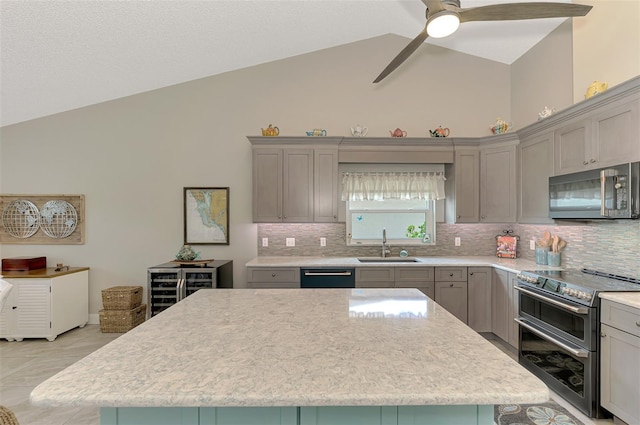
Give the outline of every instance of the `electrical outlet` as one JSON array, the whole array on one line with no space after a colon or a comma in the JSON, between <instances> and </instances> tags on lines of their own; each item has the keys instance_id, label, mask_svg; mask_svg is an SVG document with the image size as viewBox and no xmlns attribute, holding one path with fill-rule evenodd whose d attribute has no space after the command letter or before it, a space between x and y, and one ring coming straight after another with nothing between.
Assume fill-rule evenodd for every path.
<instances>
[{"instance_id":1,"label":"electrical outlet","mask_svg":"<svg viewBox=\"0 0 640 425\"><path fill-rule=\"evenodd\" d=\"M459 237L455 237L454 242L456 247L457 246L461 246L461 238Z\"/></svg>"},{"instance_id":2,"label":"electrical outlet","mask_svg":"<svg viewBox=\"0 0 640 425\"><path fill-rule=\"evenodd\" d=\"M266 237L262 238L262 247L268 247L268 239L269 238Z\"/></svg>"},{"instance_id":3,"label":"electrical outlet","mask_svg":"<svg viewBox=\"0 0 640 425\"><path fill-rule=\"evenodd\" d=\"M286 238L286 247L294 247L295 245L295 238Z\"/></svg>"},{"instance_id":4,"label":"electrical outlet","mask_svg":"<svg viewBox=\"0 0 640 425\"><path fill-rule=\"evenodd\" d=\"M530 250L535 250L536 246L535 240L531 239L533 240L530 240Z\"/></svg>"},{"instance_id":5,"label":"electrical outlet","mask_svg":"<svg viewBox=\"0 0 640 425\"><path fill-rule=\"evenodd\" d=\"M321 237L320 240L320 246L322 247L326 247L326 239L325 237Z\"/></svg>"}]
</instances>

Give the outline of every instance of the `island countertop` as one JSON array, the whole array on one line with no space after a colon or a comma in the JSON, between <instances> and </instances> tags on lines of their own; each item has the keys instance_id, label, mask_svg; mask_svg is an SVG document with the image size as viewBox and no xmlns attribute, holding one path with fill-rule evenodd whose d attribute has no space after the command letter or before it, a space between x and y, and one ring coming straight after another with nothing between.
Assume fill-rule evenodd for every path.
<instances>
[{"instance_id":1,"label":"island countertop","mask_svg":"<svg viewBox=\"0 0 640 425\"><path fill-rule=\"evenodd\" d=\"M288 406L484 405L508 403L535 403L548 401L549 392L545 384L493 345L416 289L359 289L203 289L128 332L39 385L31 394L32 403L42 406L209 406L213 407Z\"/></svg>"}]
</instances>

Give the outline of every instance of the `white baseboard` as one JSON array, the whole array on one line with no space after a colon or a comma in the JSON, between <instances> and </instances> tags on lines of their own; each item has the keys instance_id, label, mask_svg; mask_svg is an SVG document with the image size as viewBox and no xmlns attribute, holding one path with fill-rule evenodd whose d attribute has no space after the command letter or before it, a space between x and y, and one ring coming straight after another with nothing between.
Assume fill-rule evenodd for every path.
<instances>
[{"instance_id":1,"label":"white baseboard","mask_svg":"<svg viewBox=\"0 0 640 425\"><path fill-rule=\"evenodd\" d=\"M95 325L100 323L99 320L99 314L89 314L88 323L89 324Z\"/></svg>"}]
</instances>

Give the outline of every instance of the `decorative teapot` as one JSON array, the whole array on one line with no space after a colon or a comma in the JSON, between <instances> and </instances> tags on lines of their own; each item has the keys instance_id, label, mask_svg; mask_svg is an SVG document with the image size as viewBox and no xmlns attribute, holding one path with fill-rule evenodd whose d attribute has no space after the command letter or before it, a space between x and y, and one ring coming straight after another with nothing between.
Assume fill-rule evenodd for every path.
<instances>
[{"instance_id":1,"label":"decorative teapot","mask_svg":"<svg viewBox=\"0 0 640 425\"><path fill-rule=\"evenodd\" d=\"M389 131L391 136L394 137L405 137L407 136L407 132L398 128L397 128L393 131Z\"/></svg>"},{"instance_id":2,"label":"decorative teapot","mask_svg":"<svg viewBox=\"0 0 640 425\"><path fill-rule=\"evenodd\" d=\"M489 127L492 133L495 134L501 134L506 133L509 127L510 127L510 123L508 123L500 118L498 118L495 123L491 126Z\"/></svg>"},{"instance_id":3,"label":"decorative teapot","mask_svg":"<svg viewBox=\"0 0 640 425\"><path fill-rule=\"evenodd\" d=\"M550 116L554 113L555 113L556 109L554 108L549 109L546 105L542 111L538 113L538 121Z\"/></svg>"},{"instance_id":4,"label":"decorative teapot","mask_svg":"<svg viewBox=\"0 0 640 425\"><path fill-rule=\"evenodd\" d=\"M314 129L310 131L306 131L306 135L309 136L326 136L327 134L326 130L322 129Z\"/></svg>"},{"instance_id":5,"label":"decorative teapot","mask_svg":"<svg viewBox=\"0 0 640 425\"><path fill-rule=\"evenodd\" d=\"M278 136L279 134L279 128L276 126L272 126L272 124L269 124L267 129L262 128L262 136Z\"/></svg>"},{"instance_id":6,"label":"decorative teapot","mask_svg":"<svg viewBox=\"0 0 640 425\"><path fill-rule=\"evenodd\" d=\"M362 126L358 124L353 127L350 128L352 136L357 137L363 137L367 134L368 130L367 126Z\"/></svg>"},{"instance_id":7,"label":"decorative teapot","mask_svg":"<svg viewBox=\"0 0 640 425\"><path fill-rule=\"evenodd\" d=\"M608 87L608 83L604 82L602 82L594 81L588 88L586 94L584 95L586 100L587 99L599 93L606 91Z\"/></svg>"},{"instance_id":8,"label":"decorative teapot","mask_svg":"<svg viewBox=\"0 0 640 425\"><path fill-rule=\"evenodd\" d=\"M445 137L449 136L450 132L450 128L443 128L440 126L434 130L429 130L431 137Z\"/></svg>"}]
</instances>

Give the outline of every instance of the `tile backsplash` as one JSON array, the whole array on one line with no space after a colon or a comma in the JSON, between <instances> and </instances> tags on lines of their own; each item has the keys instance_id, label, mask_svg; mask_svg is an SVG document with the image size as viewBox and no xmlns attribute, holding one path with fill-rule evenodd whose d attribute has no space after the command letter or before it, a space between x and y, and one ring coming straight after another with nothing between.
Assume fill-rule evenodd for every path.
<instances>
[{"instance_id":1,"label":"tile backsplash","mask_svg":"<svg viewBox=\"0 0 640 425\"><path fill-rule=\"evenodd\" d=\"M391 255L397 256L402 249L406 249L410 256L456 256L495 255L496 248L495 237L506 229L512 229L514 234L520 236L520 243L518 247L518 257L535 261L535 251L529 249L529 241L539 239L545 230L567 241L567 246L562 252L562 267L587 267L614 273L640 277L640 221L619 220L615 221L582 223L562 222L547 225L503 224L450 224L438 223L436 231L437 244L433 246L391 246ZM298 223L294 224L258 224L258 256L323 256L332 257L351 256L380 256L381 246L347 246L345 242L345 223ZM295 238L295 247L285 247L286 238ZM456 248L453 240L459 236L462 244ZM320 237L326 238L326 247L320 247ZM262 238L268 238L268 247L262 247Z\"/></svg>"}]
</instances>

